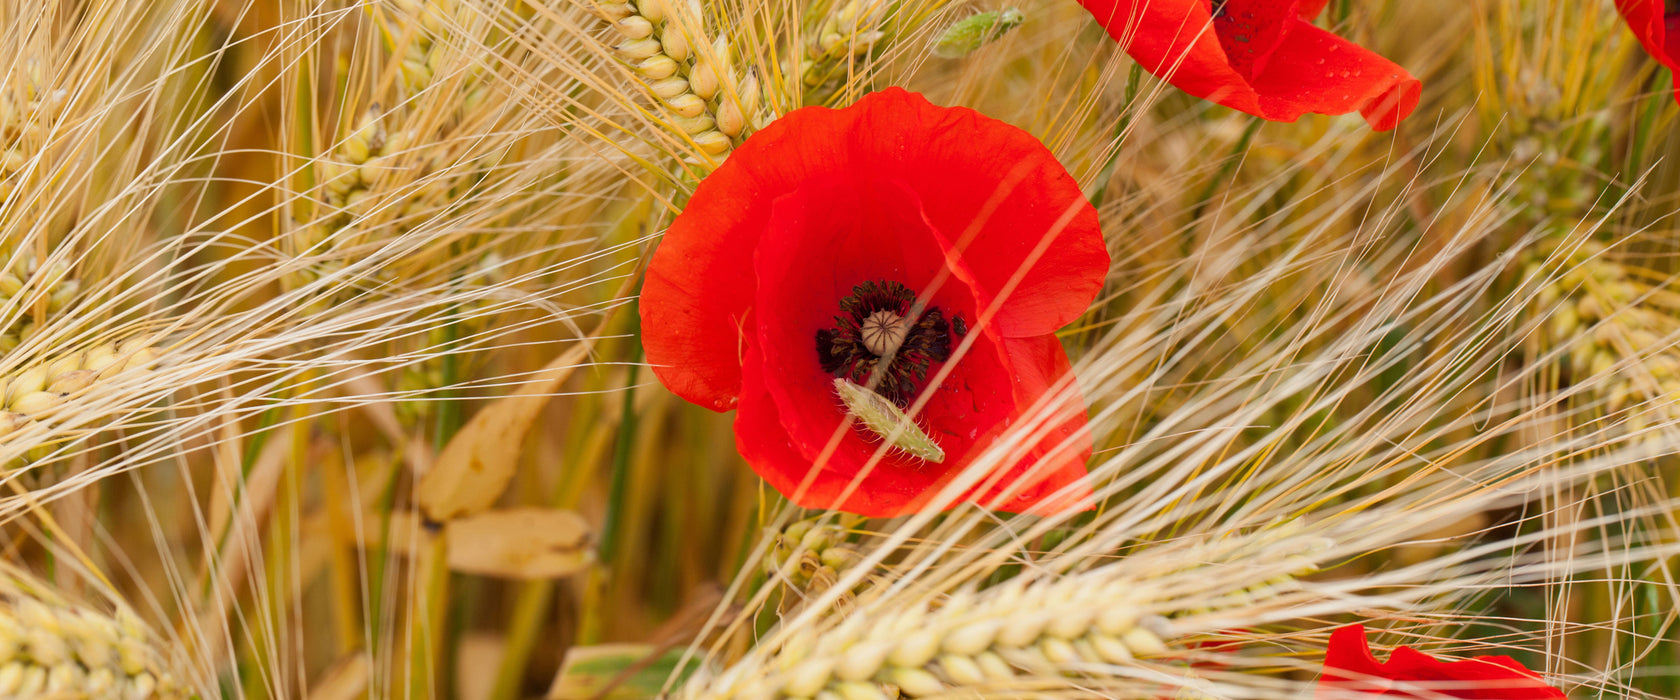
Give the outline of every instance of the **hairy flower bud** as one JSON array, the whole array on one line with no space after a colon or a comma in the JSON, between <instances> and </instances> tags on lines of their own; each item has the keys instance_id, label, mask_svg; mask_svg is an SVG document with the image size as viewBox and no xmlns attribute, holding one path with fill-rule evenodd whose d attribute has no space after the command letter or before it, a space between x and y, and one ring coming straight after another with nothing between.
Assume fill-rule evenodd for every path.
<instances>
[{"instance_id":1,"label":"hairy flower bud","mask_svg":"<svg viewBox=\"0 0 1680 700\"><path fill-rule=\"evenodd\" d=\"M1010 8L1002 11L984 12L953 23L935 41L934 54L947 58L960 58L999 38L1024 22L1024 14L1018 9Z\"/></svg>"}]
</instances>

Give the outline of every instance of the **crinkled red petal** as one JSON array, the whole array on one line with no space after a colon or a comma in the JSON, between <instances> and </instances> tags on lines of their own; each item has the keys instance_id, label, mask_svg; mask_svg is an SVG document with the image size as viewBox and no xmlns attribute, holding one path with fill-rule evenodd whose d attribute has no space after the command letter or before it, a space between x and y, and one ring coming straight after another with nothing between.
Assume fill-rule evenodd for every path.
<instances>
[{"instance_id":1,"label":"crinkled red petal","mask_svg":"<svg viewBox=\"0 0 1680 700\"><path fill-rule=\"evenodd\" d=\"M1648 53L1662 65L1670 70L1675 89L1674 98L1680 103L1680 12L1666 12L1664 0L1616 0L1616 6L1631 30Z\"/></svg>"},{"instance_id":2,"label":"crinkled red petal","mask_svg":"<svg viewBox=\"0 0 1680 700\"><path fill-rule=\"evenodd\" d=\"M1001 341L1014 381L1016 413L1010 423L1027 441L1007 454L1003 462L1016 465L1004 479L998 479L979 501L997 510L1043 514L1092 509L1095 505L1086 467L1093 450L1086 406L1062 344L1053 334L1031 338L1009 338Z\"/></svg>"},{"instance_id":3,"label":"crinkled red petal","mask_svg":"<svg viewBox=\"0 0 1680 700\"><path fill-rule=\"evenodd\" d=\"M1337 114L1358 110L1374 130L1381 131L1391 130L1415 109L1421 94L1421 83L1402 68L1385 58L1337 35L1308 23L1290 19L1291 29L1283 35L1263 70L1252 77L1254 88L1261 93L1262 105L1269 113L1291 121L1304 113Z\"/></svg>"},{"instance_id":4,"label":"crinkled red petal","mask_svg":"<svg viewBox=\"0 0 1680 700\"><path fill-rule=\"evenodd\" d=\"M1191 94L1273 121L1293 121L1305 113L1342 114L1359 110L1375 130L1391 130L1415 108L1422 86L1407 71L1377 54L1311 24L1302 17L1316 15L1324 3L1314 0L1227 0L1219 17L1213 17L1208 0L1081 0L1084 5L1144 68Z\"/></svg>"},{"instance_id":5,"label":"crinkled red petal","mask_svg":"<svg viewBox=\"0 0 1680 700\"><path fill-rule=\"evenodd\" d=\"M1039 140L1012 126L967 109L936 107L917 95L894 88L864 98L853 133L853 172L894 176L917 195L929 220L974 273L972 283L984 306L996 306L996 332L1005 337L1028 337L1051 333L1084 313L1100 290L1110 262L1096 214L1073 179Z\"/></svg>"},{"instance_id":6,"label":"crinkled red petal","mask_svg":"<svg viewBox=\"0 0 1680 700\"><path fill-rule=\"evenodd\" d=\"M1408 647L1398 647L1387 662L1378 662L1369 650L1363 625L1344 626L1332 633L1326 653L1323 676L1318 687L1318 697L1325 700L1357 693L1397 697L1447 697L1471 700L1562 700L1566 697L1561 691L1546 684L1536 674L1507 656L1481 656L1458 661L1442 661Z\"/></svg>"},{"instance_id":7,"label":"crinkled red petal","mask_svg":"<svg viewBox=\"0 0 1680 700\"><path fill-rule=\"evenodd\" d=\"M1263 118L1258 94L1232 66L1213 28L1211 10L1207 0L1080 0L1083 5L1130 56L1152 74L1162 77L1187 93Z\"/></svg>"}]
</instances>

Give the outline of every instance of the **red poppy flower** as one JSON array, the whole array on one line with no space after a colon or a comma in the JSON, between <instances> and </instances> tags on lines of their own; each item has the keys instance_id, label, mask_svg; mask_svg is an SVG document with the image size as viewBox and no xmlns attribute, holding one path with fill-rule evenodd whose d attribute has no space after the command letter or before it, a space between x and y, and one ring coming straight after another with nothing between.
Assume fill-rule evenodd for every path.
<instances>
[{"instance_id":1,"label":"red poppy flower","mask_svg":"<svg viewBox=\"0 0 1680 700\"><path fill-rule=\"evenodd\" d=\"M1079 0L1143 68L1191 94L1271 121L1293 121L1306 113L1339 115L1359 110L1374 130L1391 130L1415 108L1420 94L1420 82L1399 66L1377 54L1310 23L1329 0Z\"/></svg>"},{"instance_id":2,"label":"red poppy flower","mask_svg":"<svg viewBox=\"0 0 1680 700\"><path fill-rule=\"evenodd\" d=\"M1363 694L1432 700L1450 698L1481 700L1564 700L1566 696L1561 691L1546 684L1533 672L1507 656L1481 656L1459 661L1441 661L1408 647L1395 648L1387 662L1377 662L1368 647L1363 626L1356 624L1337 629L1331 636L1317 695L1320 700L1357 697Z\"/></svg>"},{"instance_id":3,"label":"red poppy flower","mask_svg":"<svg viewBox=\"0 0 1680 700\"><path fill-rule=\"evenodd\" d=\"M1675 5L1671 0L1665 5L1665 0L1617 0L1616 4L1621 14L1644 48L1664 66L1671 71L1676 91L1675 100L1680 103L1680 6Z\"/></svg>"},{"instance_id":4,"label":"red poppy flower","mask_svg":"<svg viewBox=\"0 0 1680 700\"><path fill-rule=\"evenodd\" d=\"M1047 501L1064 486L1083 483L1090 446L1083 401L1072 381L1068 357L1053 332L1083 313L1099 291L1110 262L1094 211L1054 156L1030 134L967 109L937 107L916 94L888 88L839 111L817 107L796 110L757 132L701 183L652 258L641 299L644 346L656 374L676 395L716 411L736 408L737 447L758 474L801 506L887 517L917 510L1008 427L1023 424L1031 439L1010 441L1006 468L964 495L966 499L1013 512L1066 508L1090 494L1078 484ZM912 419L945 456L938 464L884 444L881 436L849 417L835 379L874 386L874 393Z\"/></svg>"}]
</instances>

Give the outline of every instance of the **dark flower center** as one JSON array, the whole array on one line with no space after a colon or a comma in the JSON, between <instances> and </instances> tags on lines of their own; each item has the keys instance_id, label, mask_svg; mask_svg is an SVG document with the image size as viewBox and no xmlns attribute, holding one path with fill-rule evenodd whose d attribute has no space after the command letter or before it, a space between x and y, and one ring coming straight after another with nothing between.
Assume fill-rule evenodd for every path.
<instances>
[{"instance_id":1,"label":"dark flower center","mask_svg":"<svg viewBox=\"0 0 1680 700\"><path fill-rule=\"evenodd\" d=\"M854 287L851 294L840 301L840 314L834 316L835 326L816 331L816 346L818 361L824 372L866 386L901 407L906 406L918 391L917 385L925 380L933 363L949 360L953 338L960 339L968 329L959 315L949 320L939 307L918 308L916 292L895 281L879 280L862 283Z\"/></svg>"}]
</instances>

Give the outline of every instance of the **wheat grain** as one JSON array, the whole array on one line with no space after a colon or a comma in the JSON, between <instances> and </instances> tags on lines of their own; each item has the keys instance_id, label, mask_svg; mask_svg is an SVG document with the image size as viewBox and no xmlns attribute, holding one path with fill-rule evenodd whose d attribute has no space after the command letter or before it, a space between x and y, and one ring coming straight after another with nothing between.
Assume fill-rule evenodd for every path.
<instances>
[{"instance_id":1,"label":"wheat grain","mask_svg":"<svg viewBox=\"0 0 1680 700\"><path fill-rule=\"evenodd\" d=\"M48 88L41 60L26 57L20 70L11 71L5 84L0 86L0 202L6 201L17 188L15 179L23 177L30 163L48 143L49 128L61 115L67 99L66 91Z\"/></svg>"},{"instance_id":2,"label":"wheat grain","mask_svg":"<svg viewBox=\"0 0 1680 700\"><path fill-rule=\"evenodd\" d=\"M156 636L132 612L120 607L111 615L68 602L43 583L8 565L0 567L0 697L22 700L51 699L185 700L191 694L169 669L168 655L161 653Z\"/></svg>"},{"instance_id":3,"label":"wheat grain","mask_svg":"<svg viewBox=\"0 0 1680 700\"><path fill-rule=\"evenodd\" d=\"M641 0L637 2L604 2L596 5L598 15L608 22L622 40L613 47L618 56L644 80L646 88L671 115L669 122L706 154L721 159L747 135L758 117L761 92L756 77L750 72L743 75L735 71L731 44L725 36L712 37L707 30L702 7L684 0Z\"/></svg>"},{"instance_id":4,"label":"wheat grain","mask_svg":"<svg viewBox=\"0 0 1680 700\"><path fill-rule=\"evenodd\" d=\"M84 352L72 353L0 377L0 408L14 414L13 420L20 423L25 418L41 415L57 407L71 395L86 390L98 381L131 370L146 370L155 359L157 352L149 341L137 339L102 345Z\"/></svg>"},{"instance_id":5,"label":"wheat grain","mask_svg":"<svg viewBox=\"0 0 1680 700\"><path fill-rule=\"evenodd\" d=\"M956 691L964 686L1005 684L1021 675L1053 675L1088 664L1118 664L1167 651L1163 640L1176 634L1167 620L1149 612L1153 594L1130 582L1116 582L1108 572L1071 577L1056 583L1004 587L975 594L956 594L938 605L896 609L890 619L872 620L860 617L823 631L790 636L770 668L742 670L704 689L692 689L685 697L842 697L886 697L878 684L894 684L904 696L921 697Z\"/></svg>"},{"instance_id":6,"label":"wheat grain","mask_svg":"<svg viewBox=\"0 0 1680 700\"><path fill-rule=\"evenodd\" d=\"M1665 415L1674 415L1673 407L1680 404L1680 354L1670 339L1679 329L1672 311L1661 306L1668 297L1653 293L1653 286L1641 282L1642 276L1613 258L1605 245L1594 240L1572 241L1554 241L1532 252L1522 274L1526 280L1548 279L1535 296L1535 308L1544 318L1540 340L1544 347L1566 349L1565 360L1575 382L1580 383L1603 412L1613 414L1631 405L1648 404ZM1650 425L1650 418L1636 411L1620 428L1637 433Z\"/></svg>"},{"instance_id":7,"label":"wheat grain","mask_svg":"<svg viewBox=\"0 0 1680 700\"><path fill-rule=\"evenodd\" d=\"M820 104L837 92L848 80L848 74L854 62L869 55L887 36L881 29L890 4L881 0L848 0L823 17L814 35L807 42L797 75L807 92L807 102Z\"/></svg>"},{"instance_id":8,"label":"wheat grain","mask_svg":"<svg viewBox=\"0 0 1680 700\"><path fill-rule=\"evenodd\" d=\"M32 251L15 249L0 244L0 314L0 318L10 317L11 322L0 322L0 356L10 352L74 301L80 290L80 284L65 261L56 258L45 264Z\"/></svg>"},{"instance_id":9,"label":"wheat grain","mask_svg":"<svg viewBox=\"0 0 1680 700\"><path fill-rule=\"evenodd\" d=\"M791 615L795 610L794 602L800 604L823 597L838 582L845 573L863 559L856 545L848 542L849 530L862 522L861 518L842 514L840 523L821 516L792 522L780 530L771 533L771 548L764 561L765 572L784 581L789 596L782 606L782 615ZM835 600L832 609L842 613L851 610L857 597L869 593L882 578L872 575L852 585Z\"/></svg>"}]
</instances>

